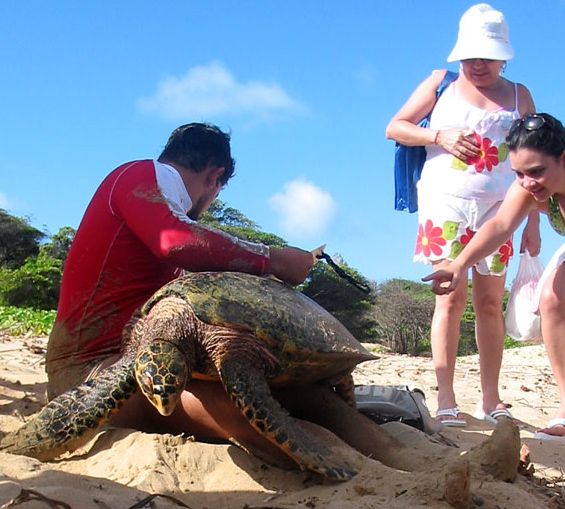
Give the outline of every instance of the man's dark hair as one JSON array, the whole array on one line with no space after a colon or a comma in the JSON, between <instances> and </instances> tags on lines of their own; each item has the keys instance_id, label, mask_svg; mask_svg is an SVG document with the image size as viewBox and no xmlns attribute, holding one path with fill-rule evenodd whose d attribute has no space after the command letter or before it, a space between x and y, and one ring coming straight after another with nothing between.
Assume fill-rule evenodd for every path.
<instances>
[{"instance_id":1,"label":"man's dark hair","mask_svg":"<svg viewBox=\"0 0 565 509\"><path fill-rule=\"evenodd\" d=\"M178 164L187 169L198 173L209 167L224 167L225 171L220 180L224 186L234 174L235 162L231 155L229 134L223 132L215 125L204 123L189 123L176 128L171 134L162 152L159 157L159 161L167 161Z\"/></svg>"},{"instance_id":2,"label":"man's dark hair","mask_svg":"<svg viewBox=\"0 0 565 509\"><path fill-rule=\"evenodd\" d=\"M527 115L513 122L506 140L509 150L515 151L521 148L527 148L535 150L559 159L565 149L565 130L561 122L554 117L546 113L539 113L537 114Z\"/></svg>"}]
</instances>

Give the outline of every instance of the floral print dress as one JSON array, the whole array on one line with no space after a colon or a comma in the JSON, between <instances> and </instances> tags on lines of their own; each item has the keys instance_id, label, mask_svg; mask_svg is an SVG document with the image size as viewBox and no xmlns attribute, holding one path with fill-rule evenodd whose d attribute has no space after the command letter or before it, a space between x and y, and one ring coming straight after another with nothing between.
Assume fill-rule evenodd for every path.
<instances>
[{"instance_id":1,"label":"floral print dress","mask_svg":"<svg viewBox=\"0 0 565 509\"><path fill-rule=\"evenodd\" d=\"M427 157L418 186L419 221L414 261L428 263L445 259L454 260L483 223L494 215L514 178L508 158L508 150L505 139L513 120L519 117L517 98L517 88L515 84L515 109L511 111L500 109L492 111L484 110L469 104L458 96L453 82L439 99L431 115L430 129L459 129L472 133L480 148L480 154L472 160L462 161L436 145L427 147ZM476 265L480 274L504 274L513 252L512 242L510 238L496 251Z\"/></svg>"}]
</instances>

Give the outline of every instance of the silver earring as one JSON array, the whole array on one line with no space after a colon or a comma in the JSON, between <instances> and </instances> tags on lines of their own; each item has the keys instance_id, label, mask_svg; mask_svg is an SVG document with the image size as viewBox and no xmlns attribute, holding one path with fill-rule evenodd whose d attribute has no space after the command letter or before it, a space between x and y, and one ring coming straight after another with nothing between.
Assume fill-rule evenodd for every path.
<instances>
[{"instance_id":1,"label":"silver earring","mask_svg":"<svg viewBox=\"0 0 565 509\"><path fill-rule=\"evenodd\" d=\"M504 62L501 67L500 72L500 74L503 74L505 71L507 66L507 62Z\"/></svg>"}]
</instances>

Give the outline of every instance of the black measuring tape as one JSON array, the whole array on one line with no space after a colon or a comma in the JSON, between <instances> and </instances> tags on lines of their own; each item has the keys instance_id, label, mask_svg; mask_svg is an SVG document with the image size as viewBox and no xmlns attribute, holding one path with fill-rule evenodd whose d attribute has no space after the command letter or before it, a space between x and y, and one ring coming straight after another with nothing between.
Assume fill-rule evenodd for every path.
<instances>
[{"instance_id":1,"label":"black measuring tape","mask_svg":"<svg viewBox=\"0 0 565 509\"><path fill-rule=\"evenodd\" d=\"M335 271L339 276L346 280L358 289L364 293L368 294L371 292L371 288L366 284L361 282L357 279L352 276L345 271L337 264L333 260L328 254L322 252L321 254L316 255L316 259L324 259Z\"/></svg>"}]
</instances>

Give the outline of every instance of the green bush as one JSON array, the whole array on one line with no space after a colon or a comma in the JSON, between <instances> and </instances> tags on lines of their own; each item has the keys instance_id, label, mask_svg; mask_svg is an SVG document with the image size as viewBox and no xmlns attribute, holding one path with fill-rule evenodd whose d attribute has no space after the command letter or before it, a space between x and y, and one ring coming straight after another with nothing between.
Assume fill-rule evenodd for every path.
<instances>
[{"instance_id":1,"label":"green bush","mask_svg":"<svg viewBox=\"0 0 565 509\"><path fill-rule=\"evenodd\" d=\"M39 310L28 308L21 308L10 306L0 306L0 330L4 331L12 335L22 335L29 333L40 335L45 335L49 333L53 325L56 312L53 310Z\"/></svg>"},{"instance_id":2,"label":"green bush","mask_svg":"<svg viewBox=\"0 0 565 509\"><path fill-rule=\"evenodd\" d=\"M0 304L7 306L27 307L36 309L51 310L57 307L60 283L62 273L63 261L41 253L39 256L28 258L22 266L16 269L0 269Z\"/></svg>"}]
</instances>

